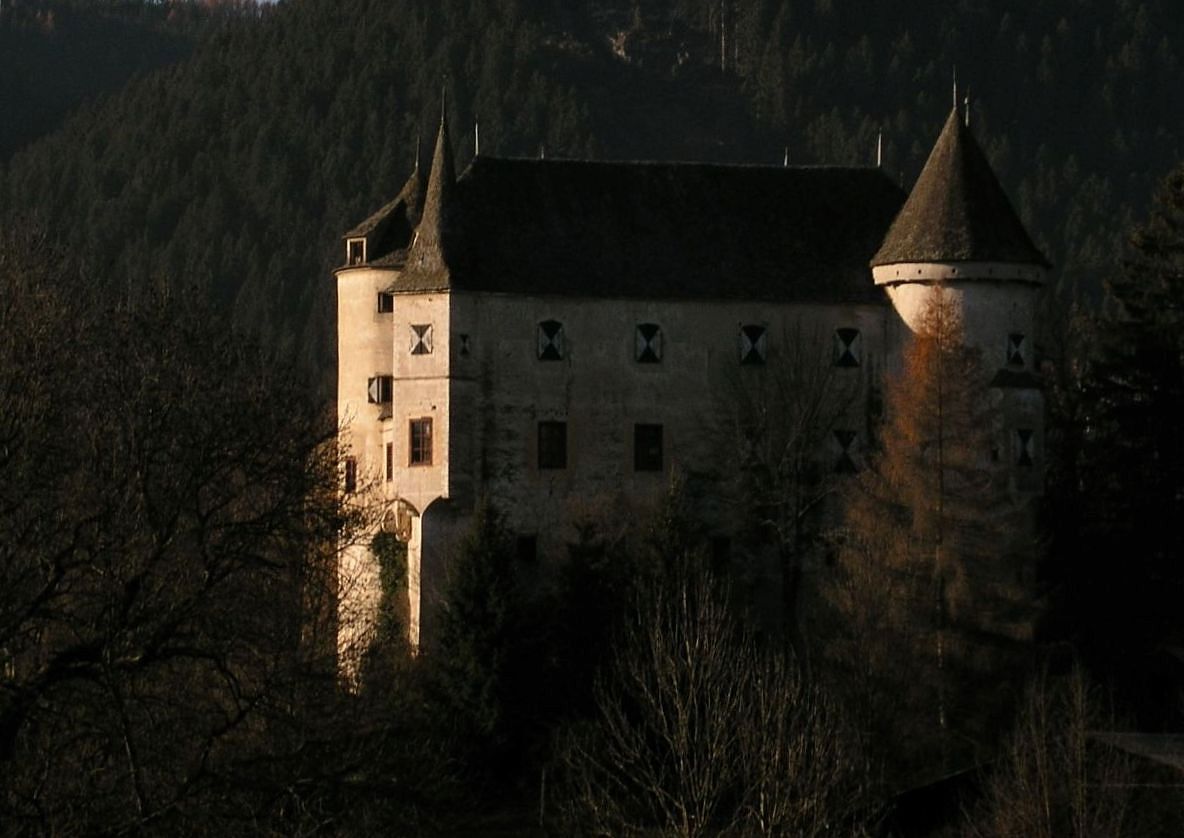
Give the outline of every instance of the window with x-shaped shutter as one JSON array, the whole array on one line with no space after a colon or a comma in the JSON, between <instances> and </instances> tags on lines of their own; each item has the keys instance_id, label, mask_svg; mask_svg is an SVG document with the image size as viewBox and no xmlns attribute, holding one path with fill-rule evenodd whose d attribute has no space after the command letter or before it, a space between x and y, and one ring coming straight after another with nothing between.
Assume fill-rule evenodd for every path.
<instances>
[{"instance_id":1,"label":"window with x-shaped shutter","mask_svg":"<svg viewBox=\"0 0 1184 838\"><path fill-rule=\"evenodd\" d=\"M661 361L663 349L662 340L662 329L655 323L643 323L636 326L635 341L635 358L638 363L657 363Z\"/></svg>"},{"instance_id":2,"label":"window with x-shaped shutter","mask_svg":"<svg viewBox=\"0 0 1184 838\"><path fill-rule=\"evenodd\" d=\"M431 324L419 324L415 325L411 325L411 340L410 355L422 355L431 354L433 347L433 330Z\"/></svg>"},{"instance_id":3,"label":"window with x-shaped shutter","mask_svg":"<svg viewBox=\"0 0 1184 838\"><path fill-rule=\"evenodd\" d=\"M740 327L739 336L739 356L741 365L762 365L766 363L767 357L767 329L764 325L747 324Z\"/></svg>"},{"instance_id":4,"label":"window with x-shaped shutter","mask_svg":"<svg viewBox=\"0 0 1184 838\"><path fill-rule=\"evenodd\" d=\"M554 320L548 320L538 323L537 340L538 359L544 361L558 361L564 358L564 333L562 323Z\"/></svg>"},{"instance_id":5,"label":"window with x-shaped shutter","mask_svg":"<svg viewBox=\"0 0 1184 838\"><path fill-rule=\"evenodd\" d=\"M833 350L834 365L840 367L858 367L860 363L860 330L853 328L844 327L836 329L834 333Z\"/></svg>"}]
</instances>

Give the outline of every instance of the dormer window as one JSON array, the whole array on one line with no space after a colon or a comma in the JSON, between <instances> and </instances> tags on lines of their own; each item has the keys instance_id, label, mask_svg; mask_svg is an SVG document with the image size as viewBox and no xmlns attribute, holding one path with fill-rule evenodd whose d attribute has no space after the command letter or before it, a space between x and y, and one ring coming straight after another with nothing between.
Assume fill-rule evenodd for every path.
<instances>
[{"instance_id":1,"label":"dormer window","mask_svg":"<svg viewBox=\"0 0 1184 838\"><path fill-rule=\"evenodd\" d=\"M1006 356L1006 362L1008 366L1013 366L1020 367L1024 366L1025 344L1025 336L1020 333L1010 333L1008 336Z\"/></svg>"},{"instance_id":2,"label":"dormer window","mask_svg":"<svg viewBox=\"0 0 1184 838\"><path fill-rule=\"evenodd\" d=\"M833 350L834 366L849 368L860 366L860 333L858 329L852 328L839 328L834 331Z\"/></svg>"},{"instance_id":3,"label":"dormer window","mask_svg":"<svg viewBox=\"0 0 1184 838\"><path fill-rule=\"evenodd\" d=\"M347 240L347 266L360 265L366 262L366 238L352 238Z\"/></svg>"},{"instance_id":4,"label":"dormer window","mask_svg":"<svg viewBox=\"0 0 1184 838\"><path fill-rule=\"evenodd\" d=\"M747 324L741 325L738 338L739 344L739 357L741 365L762 365L766 363L767 357L767 329L764 325Z\"/></svg>"}]
</instances>

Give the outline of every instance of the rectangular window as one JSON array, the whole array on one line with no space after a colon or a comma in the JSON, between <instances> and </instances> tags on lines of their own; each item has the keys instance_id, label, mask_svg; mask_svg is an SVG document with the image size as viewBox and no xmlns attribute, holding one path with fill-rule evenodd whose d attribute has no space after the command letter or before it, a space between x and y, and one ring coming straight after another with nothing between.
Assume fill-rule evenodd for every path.
<instances>
[{"instance_id":1,"label":"rectangular window","mask_svg":"<svg viewBox=\"0 0 1184 838\"><path fill-rule=\"evenodd\" d=\"M391 482L393 479L393 443L388 442L385 446L385 478L387 482Z\"/></svg>"},{"instance_id":2,"label":"rectangular window","mask_svg":"<svg viewBox=\"0 0 1184 838\"><path fill-rule=\"evenodd\" d=\"M409 465L432 465L432 419L428 418L412 419L409 424Z\"/></svg>"},{"instance_id":3,"label":"rectangular window","mask_svg":"<svg viewBox=\"0 0 1184 838\"><path fill-rule=\"evenodd\" d=\"M635 471L663 471L663 426L659 424L634 424L634 465Z\"/></svg>"},{"instance_id":4,"label":"rectangular window","mask_svg":"<svg viewBox=\"0 0 1184 838\"><path fill-rule=\"evenodd\" d=\"M367 392L368 402L372 404L391 404L393 399L393 376L377 376L368 379Z\"/></svg>"},{"instance_id":5,"label":"rectangular window","mask_svg":"<svg viewBox=\"0 0 1184 838\"><path fill-rule=\"evenodd\" d=\"M516 556L519 561L523 562L532 563L536 561L537 557L537 536L532 534L527 535L519 535L516 540Z\"/></svg>"},{"instance_id":6,"label":"rectangular window","mask_svg":"<svg viewBox=\"0 0 1184 838\"><path fill-rule=\"evenodd\" d=\"M565 469L567 465L567 423L562 421L539 421L538 426L538 469Z\"/></svg>"},{"instance_id":7,"label":"rectangular window","mask_svg":"<svg viewBox=\"0 0 1184 838\"><path fill-rule=\"evenodd\" d=\"M354 494L357 490L357 460L353 457L347 457L344 461L344 490L346 494Z\"/></svg>"},{"instance_id":8,"label":"rectangular window","mask_svg":"<svg viewBox=\"0 0 1184 838\"><path fill-rule=\"evenodd\" d=\"M392 313L394 310L394 295L390 293L382 292L377 293L377 313Z\"/></svg>"}]
</instances>

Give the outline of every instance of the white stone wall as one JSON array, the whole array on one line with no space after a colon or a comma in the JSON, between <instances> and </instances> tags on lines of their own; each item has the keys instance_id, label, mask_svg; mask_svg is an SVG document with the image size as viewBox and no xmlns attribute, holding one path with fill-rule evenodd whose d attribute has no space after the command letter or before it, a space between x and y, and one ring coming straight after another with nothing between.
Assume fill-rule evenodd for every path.
<instances>
[{"instance_id":1,"label":"white stone wall","mask_svg":"<svg viewBox=\"0 0 1184 838\"><path fill-rule=\"evenodd\" d=\"M911 330L917 330L927 302L937 283L952 296L962 314L966 343L981 350L984 363L992 370L1006 366L1007 337L1013 333L1024 334L1026 347L1023 369L1034 373L1034 349L1037 337L1036 306L1044 272L1039 266L977 263L973 264L904 264L876 267L873 272L876 283L885 288L894 306Z\"/></svg>"},{"instance_id":2,"label":"white stone wall","mask_svg":"<svg viewBox=\"0 0 1184 838\"><path fill-rule=\"evenodd\" d=\"M394 372L390 333L392 314L378 312L378 295L397 275L395 271L356 267L339 270L337 275L338 331L338 421L342 457L353 456L358 464L358 485L362 492L356 502L368 502L367 491L381 491L384 484L382 443L384 438L384 415L389 409L367 402L367 382L372 377ZM373 631L380 593L378 570L368 548L368 534L363 534L358 542L345 548L338 564L338 649L344 675L355 678L359 654Z\"/></svg>"},{"instance_id":3,"label":"white stone wall","mask_svg":"<svg viewBox=\"0 0 1184 838\"><path fill-rule=\"evenodd\" d=\"M861 332L861 366L833 371L836 379L860 395L851 408L851 427L864 436L867 390L881 378L902 332L898 318L888 305L821 306L742 302L656 301L459 293L454 296L452 333L469 335L469 356L454 357L451 486L465 488L466 500L482 491L509 516L509 525L519 533L537 534L540 554L563 555L564 544L575 535L568 524L574 507L622 500L646 502L667 488L671 466L696 474L727 466L720 458L727 455L714 432L733 387L777 374L780 366L795 361L806 345L819 365L831 365L835 328L852 326ZM663 470L655 473L634 470L634 423L663 425ZM537 437L539 421L567 422L567 468L539 469ZM742 324L759 324L767 327L768 358L765 366L740 366L739 333ZM663 357L659 363L645 364L635 361L635 328L640 323L656 323L662 328ZM558 320L564 327L565 356L561 361L539 361L537 325L544 320Z\"/></svg>"}]
</instances>

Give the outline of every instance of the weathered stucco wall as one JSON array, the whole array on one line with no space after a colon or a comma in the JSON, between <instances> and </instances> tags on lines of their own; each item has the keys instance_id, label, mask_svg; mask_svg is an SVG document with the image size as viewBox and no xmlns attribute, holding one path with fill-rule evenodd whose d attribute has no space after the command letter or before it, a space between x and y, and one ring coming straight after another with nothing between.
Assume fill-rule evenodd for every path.
<instances>
[{"instance_id":1,"label":"weathered stucco wall","mask_svg":"<svg viewBox=\"0 0 1184 838\"><path fill-rule=\"evenodd\" d=\"M834 383L856 394L849 406L851 428L864 437L868 390L880 380L902 334L899 319L888 305L821 306L733 302L614 300L583 298L456 294L452 311L454 336L467 335L467 356L455 358L452 407L452 485L470 494L484 492L507 514L511 527L520 534L537 536L540 554L565 555L564 545L575 536L569 524L574 507L623 499L646 502L666 490L672 466L686 473L705 474L727 469L728 446L719 437L738 388L758 386L761 380L783 375L787 365L808 362L831 368L834 358L834 332L840 327L860 330L859 367L833 367ZM662 469L655 472L634 469L634 424L662 425ZM540 468L538 423L547 421L567 422L567 455L565 468ZM766 328L767 356L765 365L740 364L741 326L758 325ZM636 359L637 325L654 323L661 328L661 361L641 364ZM556 320L563 325L562 359L539 360L539 323Z\"/></svg>"}]
</instances>

